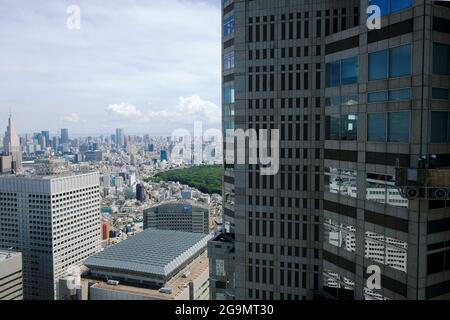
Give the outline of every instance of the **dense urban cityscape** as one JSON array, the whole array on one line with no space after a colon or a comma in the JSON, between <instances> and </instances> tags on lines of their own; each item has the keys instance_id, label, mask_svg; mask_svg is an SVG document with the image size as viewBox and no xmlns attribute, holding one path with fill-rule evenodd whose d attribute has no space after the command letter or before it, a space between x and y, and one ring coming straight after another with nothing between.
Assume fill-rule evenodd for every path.
<instances>
[{"instance_id":1,"label":"dense urban cityscape","mask_svg":"<svg viewBox=\"0 0 450 320\"><path fill-rule=\"evenodd\" d=\"M186 109L186 119L195 130L173 130L172 134L137 133L132 126L102 128L98 134L71 133L74 125L55 130L52 123L37 123L38 131L19 124L14 109L0 100L0 112L7 122L0 150L0 300L321 300L450 300L450 1L412 0L221 0L221 20L215 21L221 28L221 84L220 130L205 126ZM118 116L132 112L136 123L147 116L130 106L119 110ZM155 118L163 125L172 117Z\"/></svg>"}]
</instances>

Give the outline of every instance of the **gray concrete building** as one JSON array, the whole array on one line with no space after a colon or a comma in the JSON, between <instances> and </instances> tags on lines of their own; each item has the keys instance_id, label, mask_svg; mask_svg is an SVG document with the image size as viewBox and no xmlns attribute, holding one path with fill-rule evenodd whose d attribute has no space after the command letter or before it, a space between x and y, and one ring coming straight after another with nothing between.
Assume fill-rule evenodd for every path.
<instances>
[{"instance_id":1,"label":"gray concrete building","mask_svg":"<svg viewBox=\"0 0 450 320\"><path fill-rule=\"evenodd\" d=\"M84 264L88 269L83 275L80 287L89 292L83 294L88 300L209 300L209 267L207 253L207 244L213 235L169 230L162 230L148 229L134 236L87 259Z\"/></svg>"},{"instance_id":2,"label":"gray concrete building","mask_svg":"<svg viewBox=\"0 0 450 320\"><path fill-rule=\"evenodd\" d=\"M0 300L23 300L22 258L21 253L8 250L0 250Z\"/></svg>"},{"instance_id":3,"label":"gray concrete building","mask_svg":"<svg viewBox=\"0 0 450 320\"><path fill-rule=\"evenodd\" d=\"M12 248L21 252L23 260L23 279L24 299L29 300L51 300L57 297L57 280L66 275L70 267L81 265L85 259L100 250L100 207L99 174L94 172L84 173L64 173L50 174L49 167L42 171L45 175L20 176L8 175L0 176L0 249Z\"/></svg>"},{"instance_id":4,"label":"gray concrete building","mask_svg":"<svg viewBox=\"0 0 450 320\"><path fill-rule=\"evenodd\" d=\"M168 200L149 208L145 209L143 214L144 220L144 229L152 228L155 229L175 230L189 232L209 234L209 206L197 201L183 199L185 200Z\"/></svg>"},{"instance_id":5,"label":"gray concrete building","mask_svg":"<svg viewBox=\"0 0 450 320\"><path fill-rule=\"evenodd\" d=\"M275 176L260 175L261 165L225 163L224 184L224 232L211 240L209 255L213 267L216 259L228 261L211 270L211 298L242 299L437 299L447 297L450 291L448 268L449 211L447 193L433 189L436 185L445 188L449 183L422 186L416 175L446 177L449 157L448 140L450 13L448 3L435 1L300 0L264 1L226 0L223 4L223 129L280 129L280 170ZM369 31L367 9L372 4L381 6L381 29ZM374 265L381 268L381 289L369 289L366 282L368 267ZM396 175L403 178L402 172L410 172L410 179L396 180ZM426 166L425 174L415 170Z\"/></svg>"}]
</instances>

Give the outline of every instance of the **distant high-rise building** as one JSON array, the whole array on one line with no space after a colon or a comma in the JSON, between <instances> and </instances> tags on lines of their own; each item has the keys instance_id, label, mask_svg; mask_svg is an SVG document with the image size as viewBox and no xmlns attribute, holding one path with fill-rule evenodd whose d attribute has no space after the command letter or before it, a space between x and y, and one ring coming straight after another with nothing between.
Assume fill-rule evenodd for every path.
<instances>
[{"instance_id":1,"label":"distant high-rise building","mask_svg":"<svg viewBox=\"0 0 450 320\"><path fill-rule=\"evenodd\" d=\"M17 252L13 252L8 250L0 250L0 300L23 300L23 289L22 266L22 257L21 253ZM0 232L4 232L1 228Z\"/></svg>"},{"instance_id":2,"label":"distant high-rise building","mask_svg":"<svg viewBox=\"0 0 450 320\"><path fill-rule=\"evenodd\" d=\"M66 276L70 267L80 265L86 258L100 250L100 207L99 174L94 172L73 174L63 171L59 172L56 165L50 163L43 165L39 171L42 175L19 177L11 175L0 175L0 249L12 248L21 252L23 259L24 299L51 300L57 297L57 279Z\"/></svg>"},{"instance_id":3,"label":"distant high-rise building","mask_svg":"<svg viewBox=\"0 0 450 320\"><path fill-rule=\"evenodd\" d=\"M62 130L61 128L61 144L65 144L69 143L69 130L67 128L63 128Z\"/></svg>"},{"instance_id":4,"label":"distant high-rise building","mask_svg":"<svg viewBox=\"0 0 450 320\"><path fill-rule=\"evenodd\" d=\"M117 128L116 131L115 140L116 138L116 146L119 147L124 147L125 145L125 136L124 129L120 128Z\"/></svg>"},{"instance_id":5,"label":"distant high-rise building","mask_svg":"<svg viewBox=\"0 0 450 320\"><path fill-rule=\"evenodd\" d=\"M209 233L209 206L193 200L169 200L144 210L144 229L150 228L157 229L175 230L198 233Z\"/></svg>"},{"instance_id":6,"label":"distant high-rise building","mask_svg":"<svg viewBox=\"0 0 450 320\"><path fill-rule=\"evenodd\" d=\"M166 150L161 150L160 153L160 160L163 161L168 161L168 154Z\"/></svg>"},{"instance_id":7,"label":"distant high-rise building","mask_svg":"<svg viewBox=\"0 0 450 320\"><path fill-rule=\"evenodd\" d=\"M49 146L51 142L50 137L50 132L48 131L42 131L41 134L41 136L45 137L45 142L47 144L43 147L45 147Z\"/></svg>"},{"instance_id":8,"label":"distant high-rise building","mask_svg":"<svg viewBox=\"0 0 450 320\"><path fill-rule=\"evenodd\" d=\"M102 223L102 240L108 240L110 237L111 225L108 223Z\"/></svg>"},{"instance_id":9,"label":"distant high-rise building","mask_svg":"<svg viewBox=\"0 0 450 320\"><path fill-rule=\"evenodd\" d=\"M144 185L142 183L138 183L136 186L136 199L141 202L145 202L146 201L146 197Z\"/></svg>"},{"instance_id":10,"label":"distant high-rise building","mask_svg":"<svg viewBox=\"0 0 450 320\"><path fill-rule=\"evenodd\" d=\"M99 162L103 160L103 152L98 150L94 151L87 151L83 153L84 155L84 160L87 162Z\"/></svg>"},{"instance_id":11,"label":"distant high-rise building","mask_svg":"<svg viewBox=\"0 0 450 320\"><path fill-rule=\"evenodd\" d=\"M59 137L55 136L52 139L52 149L54 150L58 150L59 146L59 139L60 141Z\"/></svg>"},{"instance_id":12,"label":"distant high-rise building","mask_svg":"<svg viewBox=\"0 0 450 320\"><path fill-rule=\"evenodd\" d=\"M11 114L8 120L8 124L3 141L4 151L5 155L12 155L12 166L14 170L19 171L22 169L22 154L20 142L18 135L17 135L15 127L12 121L12 117Z\"/></svg>"}]
</instances>

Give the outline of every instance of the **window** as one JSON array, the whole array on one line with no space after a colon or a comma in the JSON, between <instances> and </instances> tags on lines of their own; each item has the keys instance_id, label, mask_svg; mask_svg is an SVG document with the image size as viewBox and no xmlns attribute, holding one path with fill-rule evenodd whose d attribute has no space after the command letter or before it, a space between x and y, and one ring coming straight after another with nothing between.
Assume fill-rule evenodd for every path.
<instances>
[{"instance_id":1,"label":"window","mask_svg":"<svg viewBox=\"0 0 450 320\"><path fill-rule=\"evenodd\" d=\"M431 114L431 134L430 132L431 137L430 141L434 143L444 143L450 141L449 136L450 136L449 125L449 112L432 111Z\"/></svg>"},{"instance_id":2,"label":"window","mask_svg":"<svg viewBox=\"0 0 450 320\"><path fill-rule=\"evenodd\" d=\"M227 85L229 86L224 86L224 103L226 104L230 104L235 102L235 91L233 86Z\"/></svg>"},{"instance_id":3,"label":"window","mask_svg":"<svg viewBox=\"0 0 450 320\"><path fill-rule=\"evenodd\" d=\"M369 4L372 5L376 5L380 7L381 11L381 16L386 16L392 13L396 13L406 9L412 7L413 3L413 0L369 0Z\"/></svg>"},{"instance_id":4,"label":"window","mask_svg":"<svg viewBox=\"0 0 450 320\"><path fill-rule=\"evenodd\" d=\"M450 73L450 46L449 44L439 43L434 43L433 46L433 73L439 75L449 75Z\"/></svg>"},{"instance_id":5,"label":"window","mask_svg":"<svg viewBox=\"0 0 450 320\"><path fill-rule=\"evenodd\" d=\"M401 271L406 273L407 267L407 250L408 246L407 242L402 241L398 239L379 234L374 232L366 231L365 234L365 258L369 259Z\"/></svg>"},{"instance_id":6,"label":"window","mask_svg":"<svg viewBox=\"0 0 450 320\"><path fill-rule=\"evenodd\" d=\"M331 219L326 219L324 222L324 242L343 249L350 252L355 252L356 244L356 237L355 235L356 229L354 226L341 223Z\"/></svg>"},{"instance_id":7,"label":"window","mask_svg":"<svg viewBox=\"0 0 450 320\"><path fill-rule=\"evenodd\" d=\"M432 99L439 100L449 100L449 89L443 88L432 88Z\"/></svg>"},{"instance_id":8,"label":"window","mask_svg":"<svg viewBox=\"0 0 450 320\"><path fill-rule=\"evenodd\" d=\"M393 142L409 142L410 112L389 112L388 115L388 141Z\"/></svg>"},{"instance_id":9,"label":"window","mask_svg":"<svg viewBox=\"0 0 450 320\"><path fill-rule=\"evenodd\" d=\"M390 77L399 77L411 74L411 44L393 48L390 49L389 61Z\"/></svg>"},{"instance_id":10,"label":"window","mask_svg":"<svg viewBox=\"0 0 450 320\"><path fill-rule=\"evenodd\" d=\"M347 106L356 105L359 103L359 99L357 95L351 95L347 96L339 96L329 97L325 99L325 106L330 107L334 107Z\"/></svg>"},{"instance_id":11,"label":"window","mask_svg":"<svg viewBox=\"0 0 450 320\"><path fill-rule=\"evenodd\" d=\"M328 269L323 269L323 286L325 291L333 296L337 299L348 300L354 300L354 281L339 274L338 273Z\"/></svg>"},{"instance_id":12,"label":"window","mask_svg":"<svg viewBox=\"0 0 450 320\"><path fill-rule=\"evenodd\" d=\"M408 200L403 198L400 194L398 190L395 185L395 180L393 176L381 174L373 173L367 173L366 180L366 200L373 201L379 203L386 204L399 207L408 208Z\"/></svg>"},{"instance_id":13,"label":"window","mask_svg":"<svg viewBox=\"0 0 450 320\"><path fill-rule=\"evenodd\" d=\"M327 140L345 140L350 141L357 140L357 115L346 115L338 116L340 115L330 117L329 132L329 136L328 134Z\"/></svg>"},{"instance_id":14,"label":"window","mask_svg":"<svg viewBox=\"0 0 450 320\"><path fill-rule=\"evenodd\" d=\"M405 88L407 89L402 89L386 91L372 92L368 94L368 103L377 103L391 101L403 101L410 100L411 98L411 89L409 88Z\"/></svg>"},{"instance_id":15,"label":"window","mask_svg":"<svg viewBox=\"0 0 450 320\"><path fill-rule=\"evenodd\" d=\"M228 37L229 36L233 33L234 33L235 25L235 17L233 16L231 16L225 20L224 23L224 37Z\"/></svg>"},{"instance_id":16,"label":"window","mask_svg":"<svg viewBox=\"0 0 450 320\"><path fill-rule=\"evenodd\" d=\"M386 91L381 91L379 92L374 92L368 93L368 103L373 103L384 102L388 100L388 92Z\"/></svg>"},{"instance_id":17,"label":"window","mask_svg":"<svg viewBox=\"0 0 450 320\"><path fill-rule=\"evenodd\" d=\"M387 65L388 57L387 50L383 50L385 51L374 52L369 54L369 79L370 81L374 80L378 80L385 79L388 77L388 69Z\"/></svg>"},{"instance_id":18,"label":"window","mask_svg":"<svg viewBox=\"0 0 450 320\"><path fill-rule=\"evenodd\" d=\"M403 101L410 100L411 98L411 89L409 88L405 88L407 89L391 90L390 90L388 95L389 101Z\"/></svg>"},{"instance_id":19,"label":"window","mask_svg":"<svg viewBox=\"0 0 450 320\"><path fill-rule=\"evenodd\" d=\"M342 60L342 77L341 82L343 85L357 83L358 77L358 64L357 57L353 57L351 58Z\"/></svg>"},{"instance_id":20,"label":"window","mask_svg":"<svg viewBox=\"0 0 450 320\"><path fill-rule=\"evenodd\" d=\"M327 70L328 68L330 69L326 71L329 72L329 85L327 86L332 87L339 86L340 84L340 80L341 66L340 61L336 61L338 62L329 63L331 64L327 65Z\"/></svg>"},{"instance_id":21,"label":"window","mask_svg":"<svg viewBox=\"0 0 450 320\"><path fill-rule=\"evenodd\" d=\"M411 74L412 52L412 48L411 44L405 45L389 49L371 53L369 55L369 81L386 79L389 77L394 78L409 75Z\"/></svg>"},{"instance_id":22,"label":"window","mask_svg":"<svg viewBox=\"0 0 450 320\"><path fill-rule=\"evenodd\" d=\"M327 63L326 68L326 79L327 87L334 87L342 85L352 84L357 83L358 79L358 62L357 57L354 57L346 59Z\"/></svg>"},{"instance_id":23,"label":"window","mask_svg":"<svg viewBox=\"0 0 450 320\"><path fill-rule=\"evenodd\" d=\"M356 178L357 174L356 171L350 170L344 170L336 168L330 168L326 167L324 172L325 178L325 191L332 193L338 194L355 198L357 197L357 185Z\"/></svg>"},{"instance_id":24,"label":"window","mask_svg":"<svg viewBox=\"0 0 450 320\"><path fill-rule=\"evenodd\" d=\"M386 141L386 113L375 113L373 114L368 114L368 136L367 140L370 141Z\"/></svg>"},{"instance_id":25,"label":"window","mask_svg":"<svg viewBox=\"0 0 450 320\"><path fill-rule=\"evenodd\" d=\"M229 70L234 68L234 52L230 52L226 54L225 53L224 60L224 70Z\"/></svg>"},{"instance_id":26,"label":"window","mask_svg":"<svg viewBox=\"0 0 450 320\"><path fill-rule=\"evenodd\" d=\"M409 142L410 130L410 111L403 111L401 112L376 113L368 114L368 141L393 142Z\"/></svg>"}]
</instances>

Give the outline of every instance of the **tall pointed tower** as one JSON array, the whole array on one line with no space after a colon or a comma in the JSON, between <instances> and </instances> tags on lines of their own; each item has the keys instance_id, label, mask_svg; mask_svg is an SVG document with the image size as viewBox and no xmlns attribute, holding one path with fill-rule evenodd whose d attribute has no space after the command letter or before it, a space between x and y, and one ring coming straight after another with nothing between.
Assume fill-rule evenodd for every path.
<instances>
[{"instance_id":1,"label":"tall pointed tower","mask_svg":"<svg viewBox=\"0 0 450 320\"><path fill-rule=\"evenodd\" d=\"M21 150L20 141L15 129L14 125L12 121L12 116L11 113L8 120L8 124L3 141L5 153L12 156L13 162L15 170L18 171L22 169L22 154Z\"/></svg>"}]
</instances>

